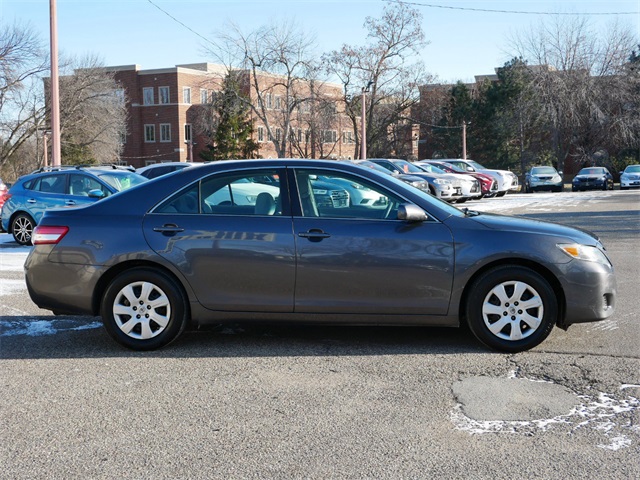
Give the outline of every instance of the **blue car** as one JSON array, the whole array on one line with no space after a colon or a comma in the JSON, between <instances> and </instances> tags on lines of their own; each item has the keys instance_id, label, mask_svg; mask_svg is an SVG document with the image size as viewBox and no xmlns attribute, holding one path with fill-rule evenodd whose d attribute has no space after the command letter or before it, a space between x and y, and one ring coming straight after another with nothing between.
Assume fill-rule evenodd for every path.
<instances>
[{"instance_id":1,"label":"blue car","mask_svg":"<svg viewBox=\"0 0 640 480\"><path fill-rule=\"evenodd\" d=\"M18 179L8 192L7 199L2 207L1 218L2 230L12 234L16 242L22 245L30 245L33 231L47 209L73 207L91 203L149 180L125 168L114 166L72 166L70 167L53 167L43 168Z\"/></svg>"}]
</instances>

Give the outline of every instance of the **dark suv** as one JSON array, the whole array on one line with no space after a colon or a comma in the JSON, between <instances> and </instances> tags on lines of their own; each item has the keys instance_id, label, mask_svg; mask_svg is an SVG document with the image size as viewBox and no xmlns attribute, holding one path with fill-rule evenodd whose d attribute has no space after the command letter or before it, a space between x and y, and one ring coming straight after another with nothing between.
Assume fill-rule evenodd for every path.
<instances>
[{"instance_id":1,"label":"dark suv","mask_svg":"<svg viewBox=\"0 0 640 480\"><path fill-rule=\"evenodd\" d=\"M45 167L18 179L8 192L1 213L1 222L3 230L12 233L16 242L22 245L30 245L33 230L46 209L72 207L91 203L148 180L127 168L110 164L109 166L77 166Z\"/></svg>"}]
</instances>

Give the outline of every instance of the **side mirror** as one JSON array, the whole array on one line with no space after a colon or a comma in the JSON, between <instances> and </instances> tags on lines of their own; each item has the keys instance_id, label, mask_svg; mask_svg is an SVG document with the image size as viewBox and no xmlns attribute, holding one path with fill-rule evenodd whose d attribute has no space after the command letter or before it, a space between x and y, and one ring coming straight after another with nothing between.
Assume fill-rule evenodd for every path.
<instances>
[{"instance_id":1,"label":"side mirror","mask_svg":"<svg viewBox=\"0 0 640 480\"><path fill-rule=\"evenodd\" d=\"M104 192L100 189L93 189L88 192L88 196L91 198L102 198L106 196Z\"/></svg>"},{"instance_id":2,"label":"side mirror","mask_svg":"<svg viewBox=\"0 0 640 480\"><path fill-rule=\"evenodd\" d=\"M427 220L427 216L425 212L419 207L413 204L406 203L399 206L397 216L399 220L407 221L411 223L422 222Z\"/></svg>"}]
</instances>

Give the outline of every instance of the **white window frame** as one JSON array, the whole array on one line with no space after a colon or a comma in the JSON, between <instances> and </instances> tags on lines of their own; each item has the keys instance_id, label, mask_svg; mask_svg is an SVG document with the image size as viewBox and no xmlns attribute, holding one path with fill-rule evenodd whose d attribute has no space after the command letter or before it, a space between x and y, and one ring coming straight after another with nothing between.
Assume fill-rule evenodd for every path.
<instances>
[{"instance_id":1,"label":"white window frame","mask_svg":"<svg viewBox=\"0 0 640 480\"><path fill-rule=\"evenodd\" d=\"M191 87L183 87L183 103L187 104L191 104Z\"/></svg>"},{"instance_id":2,"label":"white window frame","mask_svg":"<svg viewBox=\"0 0 640 480\"><path fill-rule=\"evenodd\" d=\"M209 94L208 90L204 89L200 89L200 100L201 104L208 104L209 102L209 97L208 99Z\"/></svg>"},{"instance_id":3,"label":"white window frame","mask_svg":"<svg viewBox=\"0 0 640 480\"><path fill-rule=\"evenodd\" d=\"M143 105L154 105L154 88L152 87L143 87Z\"/></svg>"},{"instance_id":4,"label":"white window frame","mask_svg":"<svg viewBox=\"0 0 640 480\"><path fill-rule=\"evenodd\" d=\"M191 140L193 139L192 132L192 124L187 124L184 124L184 136L185 142L193 141Z\"/></svg>"},{"instance_id":5,"label":"white window frame","mask_svg":"<svg viewBox=\"0 0 640 480\"><path fill-rule=\"evenodd\" d=\"M154 143L156 142L155 131L155 124L145 124L144 127L144 142L147 143Z\"/></svg>"},{"instance_id":6,"label":"white window frame","mask_svg":"<svg viewBox=\"0 0 640 480\"><path fill-rule=\"evenodd\" d=\"M160 131L160 142L163 143L167 143L171 142L171 124L169 123L162 123L159 125Z\"/></svg>"},{"instance_id":7,"label":"white window frame","mask_svg":"<svg viewBox=\"0 0 640 480\"><path fill-rule=\"evenodd\" d=\"M170 102L170 87L168 86L162 86L158 87L158 96L159 104L169 104Z\"/></svg>"},{"instance_id":8,"label":"white window frame","mask_svg":"<svg viewBox=\"0 0 640 480\"><path fill-rule=\"evenodd\" d=\"M264 131L265 131L263 126L258 126L257 129L257 142L259 143L263 143L264 141Z\"/></svg>"}]
</instances>

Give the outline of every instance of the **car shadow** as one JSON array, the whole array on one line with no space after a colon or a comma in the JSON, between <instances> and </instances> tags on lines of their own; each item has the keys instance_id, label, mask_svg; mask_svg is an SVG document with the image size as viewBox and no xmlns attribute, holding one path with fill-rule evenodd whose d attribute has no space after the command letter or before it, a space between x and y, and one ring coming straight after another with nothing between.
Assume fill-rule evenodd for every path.
<instances>
[{"instance_id":1,"label":"car shadow","mask_svg":"<svg viewBox=\"0 0 640 480\"><path fill-rule=\"evenodd\" d=\"M130 357L171 358L244 357L329 356L358 356L434 354L488 353L488 349L481 345L466 328L412 327L328 326L280 324L268 325L238 324L185 332L174 342L159 350L147 352L132 351L121 346L110 338L96 317L76 317L76 323L84 319L87 327L64 330L56 330L56 322L65 322L53 316L29 317L28 321L51 323L51 330L24 330L17 332L7 332L5 325L22 317L0 316L0 359L32 359Z\"/></svg>"}]
</instances>

